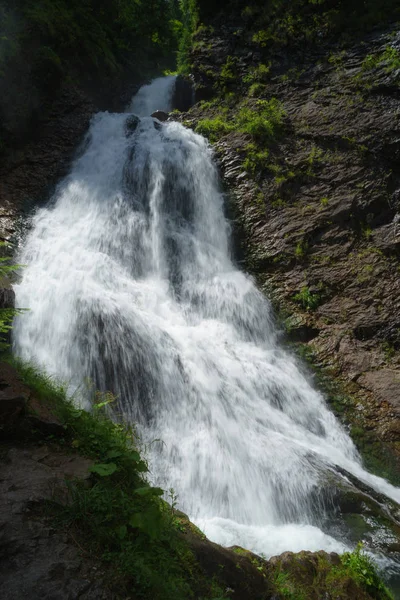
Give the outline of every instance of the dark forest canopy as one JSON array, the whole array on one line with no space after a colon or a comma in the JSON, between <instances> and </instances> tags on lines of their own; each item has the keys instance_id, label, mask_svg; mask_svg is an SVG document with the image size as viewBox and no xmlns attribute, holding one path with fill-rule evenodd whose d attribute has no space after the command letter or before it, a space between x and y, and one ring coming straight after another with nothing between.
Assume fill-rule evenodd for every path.
<instances>
[{"instance_id":1,"label":"dark forest canopy","mask_svg":"<svg viewBox=\"0 0 400 600\"><path fill-rule=\"evenodd\" d=\"M117 71L127 64L136 65L152 61L173 64L175 51L181 28L179 4L178 0L95 0L1 0L0 5L0 54L1 66L4 71L6 60L20 51L29 51L32 60L53 62L54 66L72 66L79 70L82 65L87 65L110 72Z\"/></svg>"},{"instance_id":2,"label":"dark forest canopy","mask_svg":"<svg viewBox=\"0 0 400 600\"><path fill-rule=\"evenodd\" d=\"M108 105L107 95L115 86L135 82L139 83L168 69L175 69L179 40L182 34L182 20L179 0L0 0L0 146L15 145L15 141L31 128L31 123L36 119L35 114L40 113L46 100L52 98L62 83L70 82L100 97L104 95L104 106Z\"/></svg>"}]
</instances>

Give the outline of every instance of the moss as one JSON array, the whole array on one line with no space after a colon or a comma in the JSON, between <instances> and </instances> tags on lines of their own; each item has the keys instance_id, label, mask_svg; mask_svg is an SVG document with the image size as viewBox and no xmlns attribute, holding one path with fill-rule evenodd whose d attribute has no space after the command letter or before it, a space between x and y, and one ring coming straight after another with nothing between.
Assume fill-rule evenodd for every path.
<instances>
[{"instance_id":1,"label":"moss","mask_svg":"<svg viewBox=\"0 0 400 600\"><path fill-rule=\"evenodd\" d=\"M302 552L290 556L282 560L278 560L273 572L273 581L276 592L285 600L318 600L328 596L334 600L351 597L354 593L359 600L393 600L393 596L384 584L371 560L362 550L360 545L352 552L345 553L340 559L332 560L324 551L313 554Z\"/></svg>"}]
</instances>

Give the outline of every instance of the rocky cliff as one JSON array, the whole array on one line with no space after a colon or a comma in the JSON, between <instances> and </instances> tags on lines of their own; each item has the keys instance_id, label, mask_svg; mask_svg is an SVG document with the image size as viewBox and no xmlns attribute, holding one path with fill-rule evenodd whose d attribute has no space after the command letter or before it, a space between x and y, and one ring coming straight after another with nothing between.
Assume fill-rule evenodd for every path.
<instances>
[{"instance_id":1,"label":"rocky cliff","mask_svg":"<svg viewBox=\"0 0 400 600\"><path fill-rule=\"evenodd\" d=\"M182 120L208 137L213 141L229 197L228 205L241 246L238 257L275 302L288 341L296 342L297 350L317 368L318 379L328 393L332 407L347 423L368 467L398 483L400 447L400 267L399 263L400 243L400 33L397 25L388 23L339 36L315 26L307 34L307 21L297 38L286 22L287 14L276 15L260 30L255 3L228 11L224 18L206 13L205 21L195 33L190 58L198 102ZM260 116L271 125L269 131L256 119Z\"/></svg>"}]
</instances>

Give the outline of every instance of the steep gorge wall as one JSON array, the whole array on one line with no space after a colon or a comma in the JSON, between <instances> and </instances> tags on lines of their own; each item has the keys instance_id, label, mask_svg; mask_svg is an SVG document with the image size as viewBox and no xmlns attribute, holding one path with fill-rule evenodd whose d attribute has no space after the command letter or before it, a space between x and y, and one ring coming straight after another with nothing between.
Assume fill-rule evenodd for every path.
<instances>
[{"instance_id":1,"label":"steep gorge wall","mask_svg":"<svg viewBox=\"0 0 400 600\"><path fill-rule=\"evenodd\" d=\"M215 147L226 185L230 192L236 227L247 269L255 275L261 287L276 301L289 340L298 342L298 349L323 371L319 373L328 391L333 409L345 420L369 467L399 483L400 427L400 161L400 29L389 10L362 30L352 31L343 26L340 36L328 17L315 10L313 23L310 4L297 2L297 21L287 22L290 16L279 1L282 11L263 21L257 2L246 5L237 4L218 15L203 11L204 22L194 35L190 60L199 102L183 119L186 124L209 136ZM255 119L274 97L286 116L271 134L263 135Z\"/></svg>"}]
</instances>

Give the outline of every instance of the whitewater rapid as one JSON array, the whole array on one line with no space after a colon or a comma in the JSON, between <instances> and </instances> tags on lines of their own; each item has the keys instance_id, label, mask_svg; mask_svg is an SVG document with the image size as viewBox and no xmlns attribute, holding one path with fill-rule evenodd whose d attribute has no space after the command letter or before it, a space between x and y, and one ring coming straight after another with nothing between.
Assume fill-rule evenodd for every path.
<instances>
[{"instance_id":1,"label":"whitewater rapid","mask_svg":"<svg viewBox=\"0 0 400 600\"><path fill-rule=\"evenodd\" d=\"M80 156L74 161L69 175L59 185L49 205L38 210L17 261L26 265L21 281L15 288L17 305L30 309L16 320L14 332L15 351L24 359L31 360L77 389L88 377L99 389L112 391L117 397L116 410L128 421L137 423L142 440L147 445L152 480L167 489L174 488L180 506L212 539L226 545L238 544L268 556L287 550L343 550L348 542L323 532L327 477L335 473L337 465L396 501L400 501L400 490L365 471L351 439L289 353L280 346L270 303L257 289L251 277L240 271L232 260L229 224L224 215L224 200L211 148L204 138L174 122L161 124L147 116L156 109L170 110L174 78L166 78L141 89L128 110L142 117L136 126L131 114L98 113L93 119Z\"/></svg>"}]
</instances>

